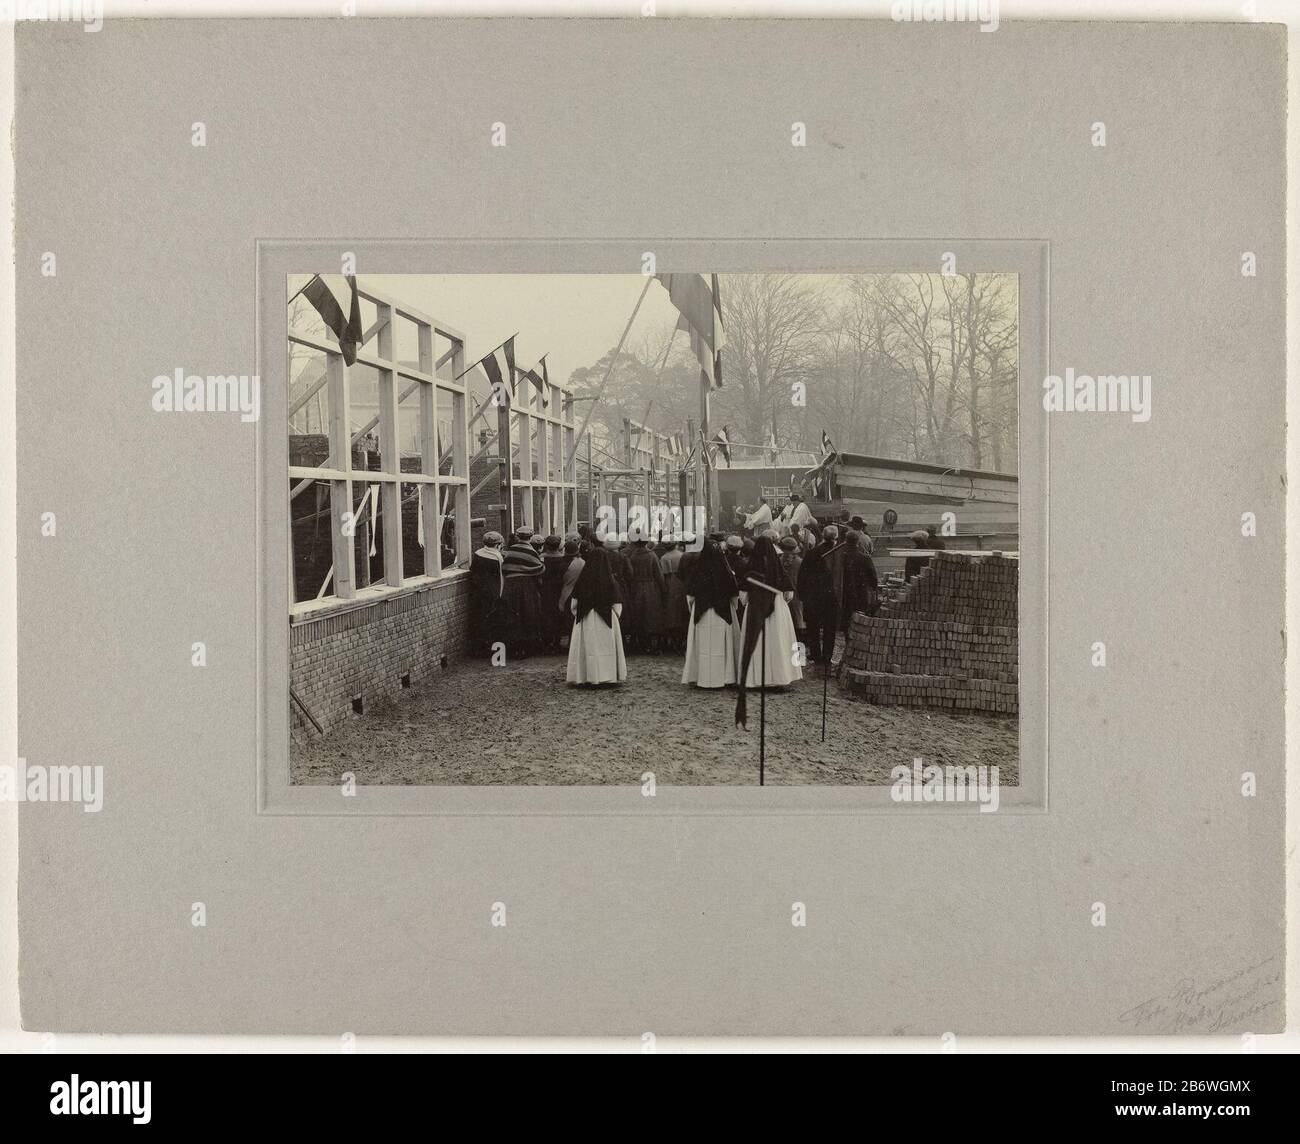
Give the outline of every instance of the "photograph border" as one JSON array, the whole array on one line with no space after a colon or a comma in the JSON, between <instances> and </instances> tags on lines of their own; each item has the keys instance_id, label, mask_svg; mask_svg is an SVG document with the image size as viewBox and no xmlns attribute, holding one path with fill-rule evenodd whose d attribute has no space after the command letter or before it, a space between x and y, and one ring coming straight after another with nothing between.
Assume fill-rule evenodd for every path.
<instances>
[{"instance_id":1,"label":"photograph border","mask_svg":"<svg viewBox=\"0 0 1300 1144\"><path fill-rule=\"evenodd\" d=\"M1018 474L1020 478L1020 647L1019 784L1000 789L1000 812L1045 813L1049 777L1048 608L1047 604L1049 444L1048 421L1041 402L1041 379L1048 375L1050 246L1046 240L826 239L645 239L567 239L257 240L255 252L257 316L254 334L262 397L255 449L257 576L257 812L266 815L563 815L979 814L979 803L904 803L893 801L888 785L691 786L657 783L653 797L644 796L640 782L601 786L557 785L483 786L425 785L359 785L346 797L341 786L292 784L290 770L290 647L288 583L287 424L287 364L282 349L287 336L286 283L290 274L337 271L346 252L354 257L358 275L641 273L645 253L654 253L656 272L783 273L938 273L945 257L955 255L958 271L1015 273L1018 277ZM468 575L456 569L443 578Z\"/></svg>"}]
</instances>

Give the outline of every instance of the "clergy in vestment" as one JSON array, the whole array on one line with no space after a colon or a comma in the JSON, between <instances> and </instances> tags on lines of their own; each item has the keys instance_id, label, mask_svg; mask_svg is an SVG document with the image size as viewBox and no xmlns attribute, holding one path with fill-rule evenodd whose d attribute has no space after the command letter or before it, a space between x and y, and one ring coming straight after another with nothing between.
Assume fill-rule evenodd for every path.
<instances>
[{"instance_id":1,"label":"clergy in vestment","mask_svg":"<svg viewBox=\"0 0 1300 1144\"><path fill-rule=\"evenodd\" d=\"M756 536L766 529L771 527L773 520L771 509L765 498L760 498L758 506L754 512L745 517L745 528L749 530L752 535Z\"/></svg>"}]
</instances>

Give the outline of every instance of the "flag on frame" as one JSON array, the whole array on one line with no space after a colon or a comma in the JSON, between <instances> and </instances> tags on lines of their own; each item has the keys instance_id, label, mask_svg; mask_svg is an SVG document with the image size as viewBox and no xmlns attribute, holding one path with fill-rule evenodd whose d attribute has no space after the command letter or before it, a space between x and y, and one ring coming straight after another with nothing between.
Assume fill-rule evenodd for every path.
<instances>
[{"instance_id":1,"label":"flag on frame","mask_svg":"<svg viewBox=\"0 0 1300 1144\"><path fill-rule=\"evenodd\" d=\"M831 455L835 452L833 444L827 432L823 430L821 436L821 443L824 457Z\"/></svg>"},{"instance_id":2,"label":"flag on frame","mask_svg":"<svg viewBox=\"0 0 1300 1144\"><path fill-rule=\"evenodd\" d=\"M479 360L477 364L482 366L493 391L493 399L495 405L509 404L515 392L514 335L501 345ZM504 354L505 373L502 368L502 362L497 356L499 352ZM506 377L511 378L507 389L505 381ZM504 402L498 397L505 394Z\"/></svg>"},{"instance_id":3,"label":"flag on frame","mask_svg":"<svg viewBox=\"0 0 1300 1144\"><path fill-rule=\"evenodd\" d=\"M530 382L541 396L541 405L548 408L550 399L549 394L549 379L546 369L544 358L537 363L542 366L542 374L538 374L536 366L526 370L519 371L519 375L522 379Z\"/></svg>"},{"instance_id":4,"label":"flag on frame","mask_svg":"<svg viewBox=\"0 0 1300 1144\"><path fill-rule=\"evenodd\" d=\"M516 391L516 369L514 353L514 337L512 336L503 345L503 349L506 363L510 389L512 396Z\"/></svg>"},{"instance_id":5,"label":"flag on frame","mask_svg":"<svg viewBox=\"0 0 1300 1144\"><path fill-rule=\"evenodd\" d=\"M716 274L712 276L711 284L702 274L661 274L655 276L669 293L669 298L679 313L678 329L685 330L689 335L692 349L703 371L710 378L710 388L717 389L722 387L721 366L721 350L726 343Z\"/></svg>"},{"instance_id":6,"label":"flag on frame","mask_svg":"<svg viewBox=\"0 0 1300 1144\"><path fill-rule=\"evenodd\" d=\"M358 289L354 275L345 276L351 294L349 313L346 318L332 290L320 275L316 274L302 290L302 294L317 311L329 330L334 334L339 343L340 351L346 364L350 366L355 364L362 336Z\"/></svg>"},{"instance_id":7,"label":"flag on frame","mask_svg":"<svg viewBox=\"0 0 1300 1144\"><path fill-rule=\"evenodd\" d=\"M731 467L732 459L729 435L727 431L728 426L724 425L713 438L713 442L726 461L728 467Z\"/></svg>"}]
</instances>

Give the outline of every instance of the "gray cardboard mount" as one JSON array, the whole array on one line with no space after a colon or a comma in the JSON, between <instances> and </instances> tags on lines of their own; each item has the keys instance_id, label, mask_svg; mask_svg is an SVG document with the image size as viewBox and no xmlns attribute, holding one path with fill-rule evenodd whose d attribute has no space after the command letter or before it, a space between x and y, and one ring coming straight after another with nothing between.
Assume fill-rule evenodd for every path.
<instances>
[{"instance_id":1,"label":"gray cardboard mount","mask_svg":"<svg viewBox=\"0 0 1300 1144\"><path fill-rule=\"evenodd\" d=\"M875 21L356 20L107 21L100 33L58 23L17 27L17 170L19 750L29 765L103 764L104 810L26 803L20 813L20 993L26 1029L69 1031L641 1034L1230 1033L1278 1031L1283 1019L1284 29L1264 26L1003 22L997 31ZM359 813L341 814L285 788L276 719L285 684L275 495L283 480L283 273L329 268L348 249L366 272L630 269L651 249L683 269L936 269L945 250L965 266L1021 273L1022 529L1028 539L1022 805L994 815L919 814L795 788L644 799L638 790L375 792ZM154 414L150 380L176 370L264 374L263 420ZM1153 416L1042 413L1041 377L1065 372L1151 375ZM209 666L190 667L191 643L202 640ZM508 146L488 145L495 122L508 125Z\"/></svg>"}]
</instances>

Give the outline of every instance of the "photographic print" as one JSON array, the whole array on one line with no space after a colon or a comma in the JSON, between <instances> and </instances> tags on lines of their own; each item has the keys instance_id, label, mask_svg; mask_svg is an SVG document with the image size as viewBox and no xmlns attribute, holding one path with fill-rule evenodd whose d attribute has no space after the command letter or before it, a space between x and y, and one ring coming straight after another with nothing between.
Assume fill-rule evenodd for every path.
<instances>
[{"instance_id":1,"label":"photographic print","mask_svg":"<svg viewBox=\"0 0 1300 1144\"><path fill-rule=\"evenodd\" d=\"M291 678L291 774L294 784L612 785L651 781L681 785L887 785L921 788L927 775L912 760L959 771L985 805L1018 779L1018 278L1013 272L927 273L291 275L287 284Z\"/></svg>"},{"instance_id":2,"label":"photographic print","mask_svg":"<svg viewBox=\"0 0 1300 1144\"><path fill-rule=\"evenodd\" d=\"M1263 24L812 19L377 19L137 20L18 29L14 132L18 732L9 771L22 792L17 900L22 1018L32 1037L81 1033L307 1034L361 1056L401 1035L604 1037L627 1051L692 1051L690 1038L876 1036L914 1051L973 1051L984 1036L1212 1036L1233 1050L1285 1024L1286 32Z\"/></svg>"}]
</instances>

